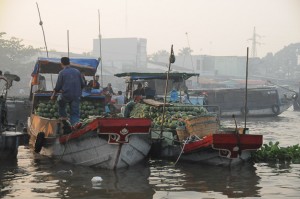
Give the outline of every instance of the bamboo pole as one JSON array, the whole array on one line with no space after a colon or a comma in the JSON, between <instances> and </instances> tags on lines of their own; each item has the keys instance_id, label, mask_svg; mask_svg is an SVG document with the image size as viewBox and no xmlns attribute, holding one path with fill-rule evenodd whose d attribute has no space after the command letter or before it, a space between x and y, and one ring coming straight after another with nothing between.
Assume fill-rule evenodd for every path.
<instances>
[{"instance_id":1,"label":"bamboo pole","mask_svg":"<svg viewBox=\"0 0 300 199\"><path fill-rule=\"evenodd\" d=\"M101 70L101 84L102 88L104 86L103 83L103 73L102 58L102 52L101 39L100 24L100 12L98 8L98 15L99 29L99 33L98 37L99 39L99 58Z\"/></svg>"},{"instance_id":2,"label":"bamboo pole","mask_svg":"<svg viewBox=\"0 0 300 199\"><path fill-rule=\"evenodd\" d=\"M171 47L171 51L169 59L169 64L167 72L166 82L165 87L164 99L163 108L163 113L161 128L160 137L162 137L163 127L164 127L165 113L166 100L168 85L169 76L171 65L171 63L174 63L175 61L174 53L173 48L173 44Z\"/></svg>"},{"instance_id":3,"label":"bamboo pole","mask_svg":"<svg viewBox=\"0 0 300 199\"><path fill-rule=\"evenodd\" d=\"M245 130L246 128L247 113L248 111L247 104L248 88L248 68L249 52L249 47L247 47L247 52L246 67L246 76L245 91L245 99L244 114L244 120Z\"/></svg>"},{"instance_id":4,"label":"bamboo pole","mask_svg":"<svg viewBox=\"0 0 300 199\"><path fill-rule=\"evenodd\" d=\"M69 56L70 51L69 48L69 30L67 30L67 44L68 54L68 58Z\"/></svg>"}]
</instances>

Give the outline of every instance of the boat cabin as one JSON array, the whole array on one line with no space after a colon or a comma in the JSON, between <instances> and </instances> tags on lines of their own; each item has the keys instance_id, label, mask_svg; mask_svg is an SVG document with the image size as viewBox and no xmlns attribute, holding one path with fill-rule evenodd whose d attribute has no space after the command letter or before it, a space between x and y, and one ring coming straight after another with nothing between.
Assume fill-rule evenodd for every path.
<instances>
[{"instance_id":1,"label":"boat cabin","mask_svg":"<svg viewBox=\"0 0 300 199\"><path fill-rule=\"evenodd\" d=\"M125 79L126 87L126 100L129 101L133 98L133 91L137 89L139 83L142 85L144 90L145 90L145 94L146 98L155 99L162 99L165 94L165 89L167 85L167 93L169 94L172 90L176 90L179 94L180 97L187 88L185 81L190 78L194 76L199 78L199 73L178 73L180 72L169 73L168 84L166 85L167 73L144 73L130 72L128 73L123 73L115 74L116 77L120 77Z\"/></svg>"}]
</instances>

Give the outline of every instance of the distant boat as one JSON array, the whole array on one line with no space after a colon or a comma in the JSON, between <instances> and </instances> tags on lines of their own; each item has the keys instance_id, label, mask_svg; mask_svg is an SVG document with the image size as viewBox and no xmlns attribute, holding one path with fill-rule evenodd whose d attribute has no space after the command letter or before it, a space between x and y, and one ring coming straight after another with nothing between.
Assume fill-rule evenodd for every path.
<instances>
[{"instance_id":1,"label":"distant boat","mask_svg":"<svg viewBox=\"0 0 300 199\"><path fill-rule=\"evenodd\" d=\"M211 89L191 90L189 91L190 95L190 100L193 104L199 102L199 98L201 98L201 102L205 99L209 105L219 106L220 110L220 116L227 117L231 117L232 115L239 116L245 116L245 89L241 88L225 88L223 89ZM291 97L281 97L279 96L277 88L273 87L261 87L257 88L248 88L248 103L246 111L247 116L251 117L260 116L276 116L282 113L292 106L294 99Z\"/></svg>"}]
</instances>

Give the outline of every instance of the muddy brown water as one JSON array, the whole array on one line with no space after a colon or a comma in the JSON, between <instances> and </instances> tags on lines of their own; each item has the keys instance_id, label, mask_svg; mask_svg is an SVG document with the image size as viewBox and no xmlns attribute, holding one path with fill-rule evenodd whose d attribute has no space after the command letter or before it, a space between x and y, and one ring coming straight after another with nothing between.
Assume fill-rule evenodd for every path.
<instances>
[{"instance_id":1,"label":"muddy brown water","mask_svg":"<svg viewBox=\"0 0 300 199\"><path fill-rule=\"evenodd\" d=\"M17 161L2 161L0 164L0 198L88 198L92 199L97 198L117 198L144 199L151 198L155 199L184 198L188 199L211 198L299 198L300 194L300 164L278 163L246 163L232 168L214 167L204 165L188 164L179 163L174 166L174 162L159 160L150 160L137 165L131 168L112 171L101 169L95 169L84 167L80 167L61 162L33 153L32 150L21 146L19 150ZM264 135L264 143L280 141L280 146L286 146L299 144L300 128L300 112L295 112L290 109L277 117L271 118L248 118L247 125L250 129L250 133L255 133ZM231 127L235 125L232 118L222 119L222 125ZM244 118L237 118L237 123L239 127L244 126ZM102 178L101 182L94 183L90 180L96 176Z\"/></svg>"}]
</instances>

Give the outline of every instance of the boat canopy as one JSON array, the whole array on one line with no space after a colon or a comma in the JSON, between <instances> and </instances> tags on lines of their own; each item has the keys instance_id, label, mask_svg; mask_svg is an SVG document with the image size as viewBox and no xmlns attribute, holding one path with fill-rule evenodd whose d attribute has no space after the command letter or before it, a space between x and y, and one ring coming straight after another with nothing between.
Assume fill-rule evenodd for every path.
<instances>
[{"instance_id":1,"label":"boat canopy","mask_svg":"<svg viewBox=\"0 0 300 199\"><path fill-rule=\"evenodd\" d=\"M124 77L129 78L132 80L137 80L148 79L146 80L153 79L167 79L167 73L143 73L133 72L129 72L127 73L119 73L114 75L117 77ZM199 76L199 74L197 73L183 73L177 72L175 73L169 73L169 79L176 80L174 81L179 81L183 79L186 80L193 76Z\"/></svg>"},{"instance_id":2,"label":"boat canopy","mask_svg":"<svg viewBox=\"0 0 300 199\"><path fill-rule=\"evenodd\" d=\"M37 61L36 62L32 75L36 75L39 73L57 74L62 70L61 63L61 58L47 58L39 57ZM97 70L97 68L99 64L99 60L90 58L70 58L70 66L77 69L81 72L83 72L85 76L94 76Z\"/></svg>"}]
</instances>

